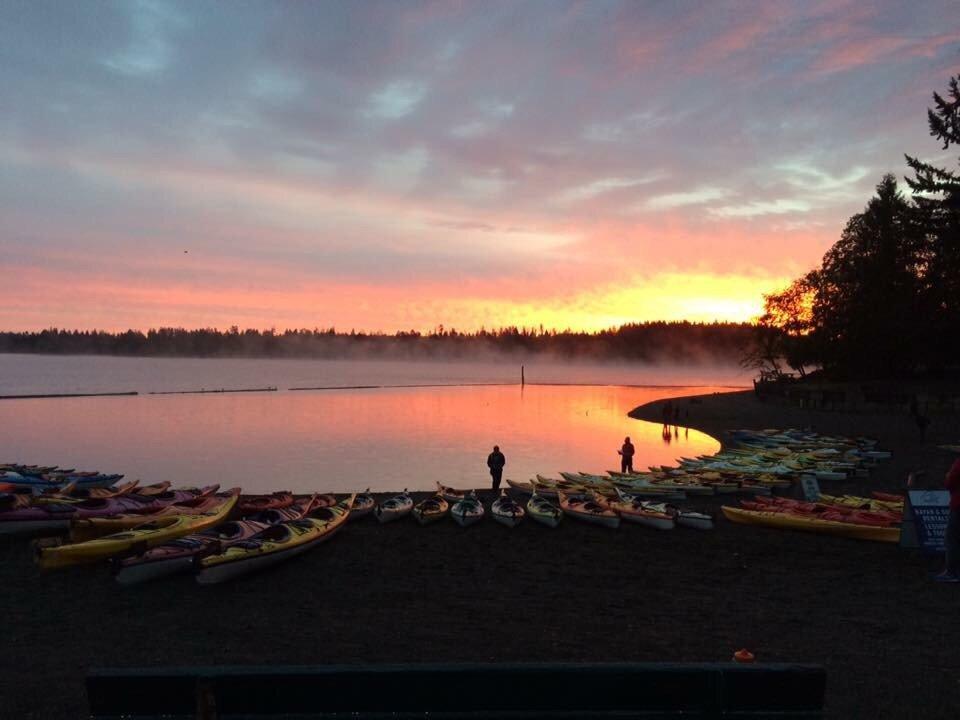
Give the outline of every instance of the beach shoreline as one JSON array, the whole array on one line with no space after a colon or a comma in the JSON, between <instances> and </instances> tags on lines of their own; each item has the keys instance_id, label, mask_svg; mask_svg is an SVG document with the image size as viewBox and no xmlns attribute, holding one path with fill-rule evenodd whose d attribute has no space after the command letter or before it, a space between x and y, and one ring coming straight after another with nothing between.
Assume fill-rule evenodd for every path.
<instances>
[{"instance_id":1,"label":"beach shoreline","mask_svg":"<svg viewBox=\"0 0 960 720\"><path fill-rule=\"evenodd\" d=\"M43 718L82 717L86 710L83 680L89 668L203 665L503 662L728 661L733 651L746 646L762 661L820 663L827 668L827 717L952 717L960 697L949 641L960 634L956 587L932 584L928 576L939 563L893 545L730 524L718 515L724 497L689 501L688 506L717 514L717 530L708 533L682 528L666 532L631 526L615 531L565 520L555 531L526 521L512 531L488 519L466 530L447 520L422 528L409 518L381 526L371 516L351 523L334 540L271 570L219 586L199 587L189 575L134 587L119 587L102 565L42 573L33 563L28 540L0 538L0 612L8 619L4 653L0 657L0 690L6 717ZM831 483L828 491L868 493L870 489L902 490L906 470L927 467L930 484L938 483L950 456L933 447L951 439L945 422L933 425L927 442L921 444L908 418L805 411L758 400L749 392L678 398L682 422L722 440L726 429L812 425L823 431L874 435L895 454L868 478ZM632 410L631 416L661 423L662 400Z\"/></svg>"}]
</instances>

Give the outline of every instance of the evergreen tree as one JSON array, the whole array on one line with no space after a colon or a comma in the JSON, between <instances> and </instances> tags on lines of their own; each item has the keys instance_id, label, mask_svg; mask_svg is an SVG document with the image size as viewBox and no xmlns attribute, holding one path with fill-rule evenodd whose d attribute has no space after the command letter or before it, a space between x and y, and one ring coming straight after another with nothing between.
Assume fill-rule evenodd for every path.
<instances>
[{"instance_id":1,"label":"evergreen tree","mask_svg":"<svg viewBox=\"0 0 960 720\"><path fill-rule=\"evenodd\" d=\"M812 309L813 342L817 348L824 366L848 374L852 373L879 376L895 376L913 372L918 360L917 344L921 338L918 331L923 325L918 322L919 270L923 263L922 243L917 236L913 207L899 191L894 176L890 174L884 176L864 211L850 218L838 242L825 254L821 269L812 277L815 294Z\"/></svg>"},{"instance_id":2,"label":"evergreen tree","mask_svg":"<svg viewBox=\"0 0 960 720\"><path fill-rule=\"evenodd\" d=\"M922 313L930 331L925 348L927 364L935 368L960 366L960 253L960 173L946 168L941 168L908 155L906 161L915 174L905 179L913 192L926 245L923 272L924 285L923 290L924 301ZM935 107L927 110L930 135L941 141L943 150L960 147L960 75L950 78L947 98L935 92L933 96Z\"/></svg>"}]
</instances>

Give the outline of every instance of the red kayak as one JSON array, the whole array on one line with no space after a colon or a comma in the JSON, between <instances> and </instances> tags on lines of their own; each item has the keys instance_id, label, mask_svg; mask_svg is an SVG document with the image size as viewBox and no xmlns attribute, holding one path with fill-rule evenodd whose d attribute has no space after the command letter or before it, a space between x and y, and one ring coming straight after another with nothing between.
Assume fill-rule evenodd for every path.
<instances>
[{"instance_id":1,"label":"red kayak","mask_svg":"<svg viewBox=\"0 0 960 720\"><path fill-rule=\"evenodd\" d=\"M238 506L241 514L245 515L272 509L281 509L289 507L294 504L294 497L290 492L284 491L279 491L270 495L256 496L250 496L241 501Z\"/></svg>"}]
</instances>

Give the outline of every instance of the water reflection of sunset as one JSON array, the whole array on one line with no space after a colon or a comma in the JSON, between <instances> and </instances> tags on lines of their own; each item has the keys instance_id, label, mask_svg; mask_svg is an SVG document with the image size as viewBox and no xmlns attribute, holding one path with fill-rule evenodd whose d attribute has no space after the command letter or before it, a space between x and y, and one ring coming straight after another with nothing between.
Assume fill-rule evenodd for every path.
<instances>
[{"instance_id":1,"label":"water reflection of sunset","mask_svg":"<svg viewBox=\"0 0 960 720\"><path fill-rule=\"evenodd\" d=\"M678 456L714 452L719 443L702 433L681 429L666 442L660 425L633 420L625 414L635 406L662 397L705 392L705 388L652 388L563 386L489 387L408 388L254 395L182 396L10 401L0 406L0 421L7 428L3 461L49 463L120 472L149 483L168 479L182 485L214 482L258 492L287 487L295 491L377 489L430 489L437 480L463 486L486 486L485 456L493 444L500 444L507 457L506 477L526 479L536 473L555 474L558 470L599 472L617 467L616 449L628 434L637 447L636 468L673 462Z\"/></svg>"}]
</instances>

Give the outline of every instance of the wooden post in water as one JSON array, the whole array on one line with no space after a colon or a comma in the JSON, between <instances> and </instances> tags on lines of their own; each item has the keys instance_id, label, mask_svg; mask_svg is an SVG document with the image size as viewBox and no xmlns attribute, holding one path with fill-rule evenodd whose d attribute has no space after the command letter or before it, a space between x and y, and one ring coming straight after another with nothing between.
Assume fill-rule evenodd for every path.
<instances>
[{"instance_id":1,"label":"wooden post in water","mask_svg":"<svg viewBox=\"0 0 960 720\"><path fill-rule=\"evenodd\" d=\"M521 366L521 386L523 387L525 384L524 366L522 364Z\"/></svg>"}]
</instances>

